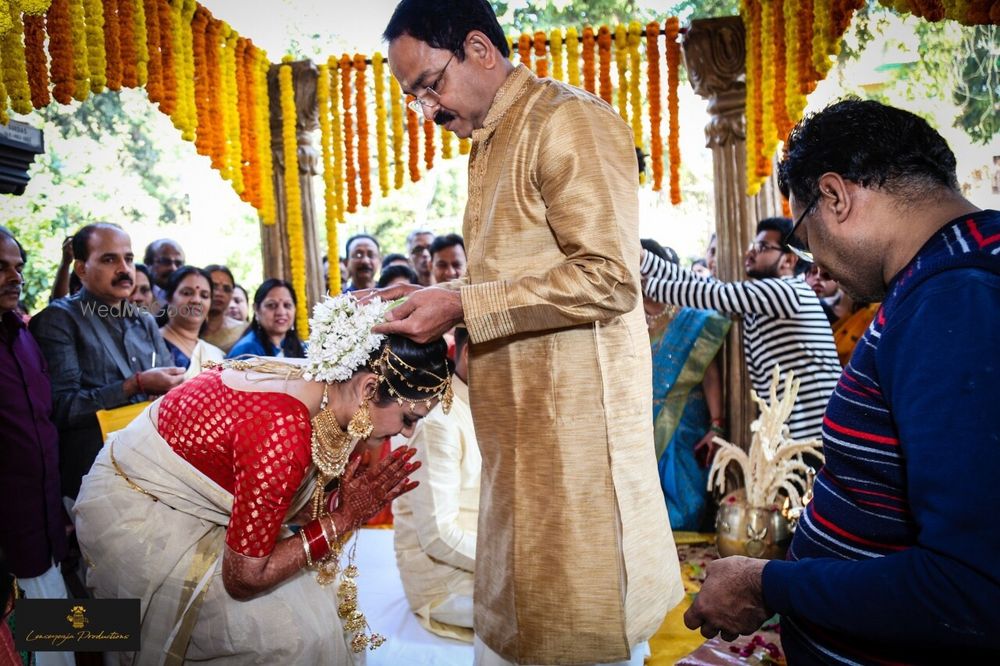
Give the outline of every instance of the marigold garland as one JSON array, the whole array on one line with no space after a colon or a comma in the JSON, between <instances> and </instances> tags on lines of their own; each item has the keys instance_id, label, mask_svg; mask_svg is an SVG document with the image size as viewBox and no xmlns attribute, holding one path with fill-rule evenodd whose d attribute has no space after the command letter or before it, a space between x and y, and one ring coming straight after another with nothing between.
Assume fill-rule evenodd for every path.
<instances>
[{"instance_id":1,"label":"marigold garland","mask_svg":"<svg viewBox=\"0 0 1000 666\"><path fill-rule=\"evenodd\" d=\"M354 143L353 120L351 112L351 83L350 76L353 66L353 59L346 53L340 58L341 91L343 110L344 149L347 192L347 212L353 213L357 211L357 175L354 158Z\"/></svg>"},{"instance_id":2,"label":"marigold garland","mask_svg":"<svg viewBox=\"0 0 1000 666\"><path fill-rule=\"evenodd\" d=\"M337 210L333 164L333 140L331 126L330 103L330 73L328 64L320 64L318 68L317 87L317 101L324 188L323 195L324 200L325 224L328 240L328 257L339 256L335 245L330 245L329 241L336 233Z\"/></svg>"},{"instance_id":3,"label":"marigold garland","mask_svg":"<svg viewBox=\"0 0 1000 666\"><path fill-rule=\"evenodd\" d=\"M225 130L223 112L222 64L220 54L222 40L221 35L222 23L209 15L205 35L205 51L206 69L208 80L206 84L209 107L209 111L206 115L211 118L210 124L205 128L209 137L206 141L213 168L223 173L225 168Z\"/></svg>"},{"instance_id":4,"label":"marigold garland","mask_svg":"<svg viewBox=\"0 0 1000 666\"><path fill-rule=\"evenodd\" d=\"M8 106L8 101L6 89L2 81L2 77L0 77L0 125L8 125L10 118L7 110ZM2 66L1 62L0 66Z\"/></svg>"},{"instance_id":5,"label":"marigold garland","mask_svg":"<svg viewBox=\"0 0 1000 666\"><path fill-rule=\"evenodd\" d=\"M299 181L298 148L296 129L297 115L292 67L289 63L290 58L286 56L279 70L279 84L282 119L282 142L284 162L285 220L289 243L291 281L295 291L296 299L302 306L296 308L296 327L300 336L308 337L308 311L306 293L305 241L303 227L301 193Z\"/></svg>"},{"instance_id":6,"label":"marigold garland","mask_svg":"<svg viewBox=\"0 0 1000 666\"><path fill-rule=\"evenodd\" d=\"M599 71L600 97L609 104L612 104L612 87L610 75L611 49L611 32L607 25L602 25L599 29L597 38L599 61Z\"/></svg>"},{"instance_id":7,"label":"marigold garland","mask_svg":"<svg viewBox=\"0 0 1000 666\"><path fill-rule=\"evenodd\" d=\"M631 121L635 146L641 150L643 146L642 103L640 90L641 66L639 47L642 38L643 28L639 22L634 21L629 24L628 31L628 46L630 77L629 88L629 95L631 103ZM645 184L645 173L640 175L640 182Z\"/></svg>"},{"instance_id":8,"label":"marigold garland","mask_svg":"<svg viewBox=\"0 0 1000 666\"><path fill-rule=\"evenodd\" d=\"M49 36L50 73L53 86L52 95L60 104L68 104L72 101L75 88L75 78L74 53L69 0L53 0L46 17L46 30Z\"/></svg>"},{"instance_id":9,"label":"marigold garland","mask_svg":"<svg viewBox=\"0 0 1000 666\"><path fill-rule=\"evenodd\" d=\"M360 178L361 194L361 205L365 207L369 206L371 202L370 162L368 140L369 142L369 130L367 120L366 88L365 83L366 57L361 54L355 54L353 64L356 71L356 104L358 147L358 166Z\"/></svg>"},{"instance_id":10,"label":"marigold garland","mask_svg":"<svg viewBox=\"0 0 1000 666\"><path fill-rule=\"evenodd\" d=\"M84 101L90 95L89 70L89 55L87 43L87 35L83 0L69 0L71 33L73 44L74 86L73 98L79 101Z\"/></svg>"},{"instance_id":11,"label":"marigold garland","mask_svg":"<svg viewBox=\"0 0 1000 666\"><path fill-rule=\"evenodd\" d=\"M241 99L241 129L246 127L246 137L242 152L244 163L244 199L259 210L263 205L261 193L261 173L257 143L259 139L257 117L258 110L255 77L257 66L256 48L248 39L243 59L239 64L243 85L242 91L246 96L245 101Z\"/></svg>"},{"instance_id":12,"label":"marigold garland","mask_svg":"<svg viewBox=\"0 0 1000 666\"><path fill-rule=\"evenodd\" d=\"M10 13L11 26L7 32L0 40L0 60L2 60L3 82L9 102L10 108L20 114L29 114L33 109L31 100L32 96L29 84L23 39L24 28L20 12L14 11ZM2 105L6 111L8 100L2 100Z\"/></svg>"},{"instance_id":13,"label":"marigold garland","mask_svg":"<svg viewBox=\"0 0 1000 666\"><path fill-rule=\"evenodd\" d=\"M539 30L534 33L533 41L534 45L534 52L536 57L535 62L535 70L538 77L543 78L548 76L548 63L546 45L546 36L544 32Z\"/></svg>"},{"instance_id":14,"label":"marigold garland","mask_svg":"<svg viewBox=\"0 0 1000 666\"><path fill-rule=\"evenodd\" d=\"M625 25L617 24L614 31L615 51L615 59L618 76L618 84L617 105L619 114L625 122L629 124L628 94L629 90L628 79L628 32Z\"/></svg>"},{"instance_id":15,"label":"marigold garland","mask_svg":"<svg viewBox=\"0 0 1000 666\"><path fill-rule=\"evenodd\" d=\"M236 43L239 35L225 23L223 29L226 35L224 57L224 117L226 132L226 150L227 170L234 189L239 194L243 193L242 158L240 140L240 124L236 75Z\"/></svg>"},{"instance_id":16,"label":"marigold garland","mask_svg":"<svg viewBox=\"0 0 1000 666\"><path fill-rule=\"evenodd\" d=\"M419 120L416 113L407 107L406 112L408 143L408 163L410 182L418 182L421 177L419 169ZM408 96L407 103L414 98Z\"/></svg>"},{"instance_id":17,"label":"marigold garland","mask_svg":"<svg viewBox=\"0 0 1000 666\"><path fill-rule=\"evenodd\" d=\"M103 0L104 34L104 42L106 61L106 84L108 89L116 91L122 88L122 64L120 50L120 32L118 12L118 0Z\"/></svg>"},{"instance_id":18,"label":"marigold garland","mask_svg":"<svg viewBox=\"0 0 1000 666\"><path fill-rule=\"evenodd\" d=\"M818 75L818 80L822 80L826 75L832 65L829 55L832 50L830 43L830 0L813 0L813 66Z\"/></svg>"},{"instance_id":19,"label":"marigold garland","mask_svg":"<svg viewBox=\"0 0 1000 666\"><path fill-rule=\"evenodd\" d=\"M550 49L552 64L552 78L563 82L564 76L563 55L562 51L563 47L563 42L562 31L558 28L550 31L549 37Z\"/></svg>"},{"instance_id":20,"label":"marigold garland","mask_svg":"<svg viewBox=\"0 0 1000 666\"><path fill-rule=\"evenodd\" d=\"M670 193L671 203L676 205L681 202L680 179L680 167L681 157L679 145L680 126L679 121L679 95L680 45L678 40L679 28L679 20L675 17L671 17L666 21L665 30L666 57L668 72L668 85L667 96L669 120L669 133L668 142L670 177Z\"/></svg>"},{"instance_id":21,"label":"marigold garland","mask_svg":"<svg viewBox=\"0 0 1000 666\"><path fill-rule=\"evenodd\" d=\"M255 49L256 68L255 77L255 98L257 102L256 118L258 139L257 143L260 178L261 219L265 225L274 225L277 220L277 210L272 155L272 142L270 112L270 100L268 92L268 75L271 65L264 50Z\"/></svg>"},{"instance_id":22,"label":"marigold garland","mask_svg":"<svg viewBox=\"0 0 1000 666\"><path fill-rule=\"evenodd\" d=\"M399 189L403 186L405 174L402 154L404 130L403 119L404 107L402 101L402 92L396 76L390 76L390 102L392 118L392 142L394 173L394 179L393 183L394 189Z\"/></svg>"},{"instance_id":23,"label":"marigold garland","mask_svg":"<svg viewBox=\"0 0 1000 666\"><path fill-rule=\"evenodd\" d=\"M774 58L773 62L774 74L773 101L773 115L779 139L783 141L792 127L787 112L787 104L785 96L787 88L786 77L787 76L785 55L787 46L785 40L786 31L785 26L784 0L773 0L773 30Z\"/></svg>"},{"instance_id":24,"label":"marigold garland","mask_svg":"<svg viewBox=\"0 0 1000 666\"><path fill-rule=\"evenodd\" d=\"M327 63L329 82L329 94L331 118L331 145L333 165L334 190L333 195L333 203L337 221L343 222L345 210L344 173L343 167L344 153L343 133L340 110L340 79L339 60L334 56L329 56Z\"/></svg>"},{"instance_id":25,"label":"marigold garland","mask_svg":"<svg viewBox=\"0 0 1000 666\"><path fill-rule=\"evenodd\" d=\"M423 122L424 136L424 161L426 170L431 170L434 164L435 152L434 135L435 137L435 124L430 120L425 118Z\"/></svg>"},{"instance_id":26,"label":"marigold garland","mask_svg":"<svg viewBox=\"0 0 1000 666\"><path fill-rule=\"evenodd\" d=\"M532 36L526 32L520 35L518 42L518 51L520 64L522 64L529 69L532 69L531 58L531 49L533 41Z\"/></svg>"},{"instance_id":27,"label":"marigold garland","mask_svg":"<svg viewBox=\"0 0 1000 666\"><path fill-rule=\"evenodd\" d=\"M442 158L447 160L453 158L453 152L452 139L453 135L449 130L442 126L440 128L440 134L442 154Z\"/></svg>"},{"instance_id":28,"label":"marigold garland","mask_svg":"<svg viewBox=\"0 0 1000 666\"><path fill-rule=\"evenodd\" d=\"M771 171L771 161L767 158L775 153L777 145L777 129L775 121L775 91L776 81L772 65L775 58L774 31L774 2L769 0L761 0L759 6L760 18L761 61L762 65L760 78L761 104L759 108L761 120L760 124L763 140L763 151L759 158L756 171L759 177L768 177ZM763 67L763 63L768 63L768 67Z\"/></svg>"},{"instance_id":29,"label":"marigold garland","mask_svg":"<svg viewBox=\"0 0 1000 666\"><path fill-rule=\"evenodd\" d=\"M650 130L650 152L654 191L661 191L663 178L663 149L661 133L661 125L662 113L661 106L659 37L660 33L660 26L658 22L652 21L646 27L647 81L647 98L649 106Z\"/></svg>"},{"instance_id":30,"label":"marigold garland","mask_svg":"<svg viewBox=\"0 0 1000 666\"><path fill-rule=\"evenodd\" d=\"M571 85L579 87L581 82L580 79L579 54L579 36L576 27L572 26L567 28L565 44L566 50L568 81Z\"/></svg>"},{"instance_id":31,"label":"marigold garland","mask_svg":"<svg viewBox=\"0 0 1000 666\"><path fill-rule=\"evenodd\" d=\"M211 100L209 89L209 76L206 45L206 31L208 26L209 16L208 11L199 5L192 19L192 51L194 71L195 101L195 107L197 115L197 130L195 138L195 144L197 152L202 155L211 155L211 146L212 126L215 120L210 114Z\"/></svg>"},{"instance_id":32,"label":"marigold garland","mask_svg":"<svg viewBox=\"0 0 1000 666\"><path fill-rule=\"evenodd\" d=\"M761 123L762 90L761 79L761 17L759 0L742 0L741 9L746 27L747 74L746 79L747 90L746 131L747 158L746 163L748 196L757 195L764 180L758 175L758 167L763 155L763 139Z\"/></svg>"},{"instance_id":33,"label":"marigold garland","mask_svg":"<svg viewBox=\"0 0 1000 666\"><path fill-rule=\"evenodd\" d=\"M163 84L163 98L160 104L160 110L167 115L173 117L177 104L177 94L178 78L176 68L177 51L174 46L174 36L176 32L173 28L172 11L169 4L169 0L158 0L157 5L159 24L160 51L162 64L161 73Z\"/></svg>"},{"instance_id":34,"label":"marigold garland","mask_svg":"<svg viewBox=\"0 0 1000 666\"><path fill-rule=\"evenodd\" d=\"M137 77L137 56L135 48L135 9L134 0L117 0L117 19L119 59L121 68L121 87L135 88L138 84Z\"/></svg>"},{"instance_id":35,"label":"marigold garland","mask_svg":"<svg viewBox=\"0 0 1000 666\"><path fill-rule=\"evenodd\" d=\"M164 97L163 66L161 51L159 8L158 0L143 0L143 12L148 58L147 67L147 80L145 86L149 100L154 103L161 103Z\"/></svg>"},{"instance_id":36,"label":"marigold garland","mask_svg":"<svg viewBox=\"0 0 1000 666\"><path fill-rule=\"evenodd\" d=\"M583 40L582 55L584 71L584 88L592 94L596 94L595 77L595 35L592 27L588 25L584 27Z\"/></svg>"},{"instance_id":37,"label":"marigold garland","mask_svg":"<svg viewBox=\"0 0 1000 666\"><path fill-rule=\"evenodd\" d=\"M37 109L47 106L50 102L48 66L47 57L45 53L45 20L43 16L25 13L23 17L25 38L25 58L32 106Z\"/></svg>"},{"instance_id":38,"label":"marigold garland","mask_svg":"<svg viewBox=\"0 0 1000 666\"><path fill-rule=\"evenodd\" d=\"M505 36L508 48L508 59L512 61L516 50L513 43L513 38L509 35Z\"/></svg>"},{"instance_id":39,"label":"marigold garland","mask_svg":"<svg viewBox=\"0 0 1000 666\"><path fill-rule=\"evenodd\" d=\"M136 74L136 86L146 86L147 82L150 57L148 41L148 34L144 0L131 0L133 11L133 48L135 52Z\"/></svg>"},{"instance_id":40,"label":"marigold garland","mask_svg":"<svg viewBox=\"0 0 1000 666\"><path fill-rule=\"evenodd\" d=\"M390 192L388 166L387 126L387 112L385 100L385 83L384 56L379 52L375 52L372 57L372 63L374 83L376 123L377 156L380 192L383 197L388 196Z\"/></svg>"},{"instance_id":41,"label":"marigold garland","mask_svg":"<svg viewBox=\"0 0 1000 666\"><path fill-rule=\"evenodd\" d=\"M244 201L251 201L255 195L253 188L251 169L252 162L248 150L251 145L251 128L250 124L251 112L246 108L249 97L244 65L247 50L252 45L246 38L238 37L236 41L234 66L235 84L235 90L237 105L239 155L240 159L233 169L241 173L242 188L241 197Z\"/></svg>"},{"instance_id":42,"label":"marigold garland","mask_svg":"<svg viewBox=\"0 0 1000 666\"><path fill-rule=\"evenodd\" d=\"M468 155L471 151L471 140L468 138L460 138L459 143L459 154L464 155Z\"/></svg>"},{"instance_id":43,"label":"marigold garland","mask_svg":"<svg viewBox=\"0 0 1000 666\"><path fill-rule=\"evenodd\" d=\"M197 117L194 75L193 38L192 22L197 3L193 0L178 0L179 4L182 3L178 10L178 14L180 25L182 56L180 66L183 76L180 83L184 102L182 119L182 138L189 141L194 141L197 125Z\"/></svg>"},{"instance_id":44,"label":"marigold garland","mask_svg":"<svg viewBox=\"0 0 1000 666\"><path fill-rule=\"evenodd\" d=\"M101 0L83 0L84 12L86 24L86 42L90 88L91 92L97 94L104 90L107 82L106 73L107 66L105 48L103 5Z\"/></svg>"},{"instance_id":45,"label":"marigold garland","mask_svg":"<svg viewBox=\"0 0 1000 666\"><path fill-rule=\"evenodd\" d=\"M800 88L799 51L800 46L798 41L800 16L797 10L799 4L798 0L784 0L785 34L785 95L786 115L791 124L801 118L805 107L805 99Z\"/></svg>"}]
</instances>

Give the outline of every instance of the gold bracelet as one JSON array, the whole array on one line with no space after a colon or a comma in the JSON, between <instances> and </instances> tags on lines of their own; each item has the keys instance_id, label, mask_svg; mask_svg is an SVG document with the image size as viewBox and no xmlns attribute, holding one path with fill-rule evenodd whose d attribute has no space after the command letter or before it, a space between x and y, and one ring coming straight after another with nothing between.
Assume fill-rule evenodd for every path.
<instances>
[{"instance_id":1,"label":"gold bracelet","mask_svg":"<svg viewBox=\"0 0 1000 666\"><path fill-rule=\"evenodd\" d=\"M303 546L307 564L310 569L314 566L309 548L308 541L305 534L303 530L299 530L298 533L301 539Z\"/></svg>"}]
</instances>

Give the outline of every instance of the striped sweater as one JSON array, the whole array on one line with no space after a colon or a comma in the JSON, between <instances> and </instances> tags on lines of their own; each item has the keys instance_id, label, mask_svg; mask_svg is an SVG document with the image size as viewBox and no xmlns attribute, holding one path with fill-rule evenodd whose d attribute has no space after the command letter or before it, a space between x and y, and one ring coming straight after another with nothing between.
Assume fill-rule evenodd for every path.
<instances>
[{"instance_id":1,"label":"striped sweater","mask_svg":"<svg viewBox=\"0 0 1000 666\"><path fill-rule=\"evenodd\" d=\"M1000 664L1000 531L995 523L1000 491L996 476L1000 467L1000 212L985 211L954 220L940 229L889 285L886 299L856 349L831 398L822 424L826 463L816 478L815 495L798 526L786 562L769 562L763 570L763 588L766 607L782 614L782 640L791 664Z\"/></svg>"},{"instance_id":2,"label":"striped sweater","mask_svg":"<svg viewBox=\"0 0 1000 666\"><path fill-rule=\"evenodd\" d=\"M743 344L750 377L757 395L767 399L774 365L779 364L782 373L792 370L801 381L799 393L789 421L789 430L794 439L820 438L823 412L841 371L829 322L816 295L804 281L798 278L769 278L744 282L725 283L700 277L647 251L641 267L646 295L660 302L699 309L707 309L744 316Z\"/></svg>"}]
</instances>

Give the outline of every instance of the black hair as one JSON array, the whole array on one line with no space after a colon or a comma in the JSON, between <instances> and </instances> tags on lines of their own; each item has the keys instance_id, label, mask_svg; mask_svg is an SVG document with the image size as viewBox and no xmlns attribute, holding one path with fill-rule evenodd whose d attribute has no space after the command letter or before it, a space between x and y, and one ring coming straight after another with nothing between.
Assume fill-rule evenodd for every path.
<instances>
[{"instance_id":1,"label":"black hair","mask_svg":"<svg viewBox=\"0 0 1000 666\"><path fill-rule=\"evenodd\" d=\"M919 199L940 188L957 191L956 158L946 142L926 121L913 113L872 101L848 97L802 119L789 134L783 157L778 166L779 190L787 197L791 194L804 206L818 197L818 180L823 173L833 172L866 188L882 188L895 195Z\"/></svg>"},{"instance_id":2,"label":"black hair","mask_svg":"<svg viewBox=\"0 0 1000 666\"><path fill-rule=\"evenodd\" d=\"M486 0L402 0L396 7L383 34L384 41L391 42L405 34L426 43L434 49L447 49L461 61L465 58L464 43L469 31L480 30L505 58L509 57L510 51L506 38L492 7Z\"/></svg>"},{"instance_id":3,"label":"black hair","mask_svg":"<svg viewBox=\"0 0 1000 666\"><path fill-rule=\"evenodd\" d=\"M151 271L147 265L143 263L135 263L134 266L136 273L141 273L145 275L151 285L153 284L153 280Z\"/></svg>"},{"instance_id":4,"label":"black hair","mask_svg":"<svg viewBox=\"0 0 1000 666\"><path fill-rule=\"evenodd\" d=\"M193 266L186 265L179 268L170 274L164 293L167 304L171 301L177 289L182 281L190 275L195 274L200 275L206 279L209 286L210 292L214 290L212 283L210 274L207 270Z\"/></svg>"},{"instance_id":5,"label":"black hair","mask_svg":"<svg viewBox=\"0 0 1000 666\"><path fill-rule=\"evenodd\" d=\"M441 236L437 236L431 244L429 250L432 257L438 252L453 246L461 246L464 253L465 249L464 240L462 236L456 233L451 233Z\"/></svg>"},{"instance_id":6,"label":"black hair","mask_svg":"<svg viewBox=\"0 0 1000 666\"><path fill-rule=\"evenodd\" d=\"M447 344L442 337L425 344L416 343L408 338L393 334L386 336L379 348L368 358L370 367L381 357L386 344L399 360L389 357L389 363L393 369L384 373L385 380L379 383L375 398L377 404L385 404L398 398L389 391L389 383L393 390L405 399L420 401L441 396L414 389L410 385L429 388L437 385L449 375L450 369L447 353Z\"/></svg>"},{"instance_id":7,"label":"black hair","mask_svg":"<svg viewBox=\"0 0 1000 666\"><path fill-rule=\"evenodd\" d=\"M245 298L249 296L247 291L242 285L238 284L234 284L233 290L233 294L238 289L242 291L244 295Z\"/></svg>"},{"instance_id":8,"label":"black hair","mask_svg":"<svg viewBox=\"0 0 1000 666\"><path fill-rule=\"evenodd\" d=\"M69 277L69 295L73 295L80 291L82 287L82 282L79 277L75 271L71 271ZM152 280L150 280L150 284L153 285Z\"/></svg>"},{"instance_id":9,"label":"black hair","mask_svg":"<svg viewBox=\"0 0 1000 666\"><path fill-rule=\"evenodd\" d=\"M235 279L232 273L228 267L224 265L212 264L204 267L205 272L210 275L215 272L222 272L228 276L231 282L235 285Z\"/></svg>"},{"instance_id":10,"label":"black hair","mask_svg":"<svg viewBox=\"0 0 1000 666\"><path fill-rule=\"evenodd\" d=\"M357 240L363 239L367 239L373 242L380 253L381 251L380 244L374 236L364 233L360 233L349 237L345 245L345 253L349 258L350 254L350 245Z\"/></svg>"},{"instance_id":11,"label":"black hair","mask_svg":"<svg viewBox=\"0 0 1000 666\"><path fill-rule=\"evenodd\" d=\"M86 261L89 257L89 242L91 238L98 230L105 229L114 229L119 231L123 231L119 225L112 223L102 222L85 225L72 236L72 246L73 256L75 260ZM151 261L145 261L148 265Z\"/></svg>"},{"instance_id":12,"label":"black hair","mask_svg":"<svg viewBox=\"0 0 1000 666\"><path fill-rule=\"evenodd\" d=\"M22 262L27 262L27 256L23 247L11 231L0 224L0 238L8 238L15 243L19 251Z\"/></svg>"},{"instance_id":13,"label":"black hair","mask_svg":"<svg viewBox=\"0 0 1000 666\"><path fill-rule=\"evenodd\" d=\"M805 249L805 246L799 238L790 236L793 226L793 221L785 217L768 217L760 220L757 225L756 230L757 235L763 231L776 231L781 239L783 252L791 252L787 247L791 246L801 250Z\"/></svg>"},{"instance_id":14,"label":"black hair","mask_svg":"<svg viewBox=\"0 0 1000 666\"><path fill-rule=\"evenodd\" d=\"M454 330L455 350L455 357L457 359L463 348L467 343L469 338L468 329L464 326L456 326Z\"/></svg>"},{"instance_id":15,"label":"black hair","mask_svg":"<svg viewBox=\"0 0 1000 666\"><path fill-rule=\"evenodd\" d=\"M703 258L699 258L692 262L692 268L697 267L703 267L707 269L707 261Z\"/></svg>"},{"instance_id":16,"label":"black hair","mask_svg":"<svg viewBox=\"0 0 1000 666\"><path fill-rule=\"evenodd\" d=\"M419 278L413 269L407 265L395 264L397 265L388 266L383 269L376 284L377 288L382 288L386 286L394 280L400 277L406 277L411 284L419 284Z\"/></svg>"},{"instance_id":17,"label":"black hair","mask_svg":"<svg viewBox=\"0 0 1000 666\"><path fill-rule=\"evenodd\" d=\"M404 255L400 253L390 253L383 257L381 266L384 268L389 266L393 261L403 261L409 264L409 259Z\"/></svg>"},{"instance_id":18,"label":"black hair","mask_svg":"<svg viewBox=\"0 0 1000 666\"><path fill-rule=\"evenodd\" d=\"M671 248L663 246L653 239L650 238L640 239L640 243L643 248L659 257L665 261L675 264L679 264L679 258L676 252Z\"/></svg>"},{"instance_id":19,"label":"black hair","mask_svg":"<svg viewBox=\"0 0 1000 666\"><path fill-rule=\"evenodd\" d=\"M253 301L255 313L251 321L250 328L263 349L267 350L271 349L272 344L267 334L257 320L256 312L270 291L279 287L283 287L288 290L294 306L299 307L293 285L287 281L276 278L270 278L262 283L255 292ZM292 358L305 358L305 349L293 326L285 335L281 346L285 356Z\"/></svg>"}]
</instances>

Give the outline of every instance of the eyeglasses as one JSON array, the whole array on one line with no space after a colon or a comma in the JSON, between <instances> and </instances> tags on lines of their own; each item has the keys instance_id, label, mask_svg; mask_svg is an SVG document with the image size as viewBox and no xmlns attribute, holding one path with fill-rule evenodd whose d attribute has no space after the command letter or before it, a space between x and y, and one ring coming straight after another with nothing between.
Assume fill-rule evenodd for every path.
<instances>
[{"instance_id":1,"label":"eyeglasses","mask_svg":"<svg viewBox=\"0 0 1000 666\"><path fill-rule=\"evenodd\" d=\"M155 261L156 264L162 266L167 266L171 265L175 267L175 268L179 268L184 265L184 259L171 259L167 257L158 257Z\"/></svg>"},{"instance_id":2,"label":"eyeglasses","mask_svg":"<svg viewBox=\"0 0 1000 666\"><path fill-rule=\"evenodd\" d=\"M415 98L407 104L408 108L416 114L423 114L425 109L434 107L440 105L440 95L439 88L448 67L456 55L452 54L436 79L431 85L424 87L423 92L414 95Z\"/></svg>"},{"instance_id":3,"label":"eyeglasses","mask_svg":"<svg viewBox=\"0 0 1000 666\"><path fill-rule=\"evenodd\" d=\"M765 241L756 241L749 244L747 251L759 254L769 250L773 250L784 251L784 247L780 246L767 244Z\"/></svg>"},{"instance_id":4,"label":"eyeglasses","mask_svg":"<svg viewBox=\"0 0 1000 666\"><path fill-rule=\"evenodd\" d=\"M819 199L819 195L815 195L807 206L795 221L789 233L783 238L782 242L793 253L801 259L810 263L815 263L813 255L808 249L801 249L794 246L790 242L794 236L797 229L803 222L805 218L815 206Z\"/></svg>"}]
</instances>

